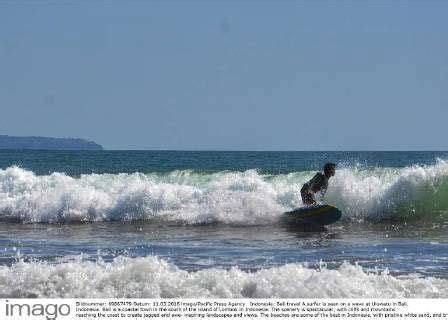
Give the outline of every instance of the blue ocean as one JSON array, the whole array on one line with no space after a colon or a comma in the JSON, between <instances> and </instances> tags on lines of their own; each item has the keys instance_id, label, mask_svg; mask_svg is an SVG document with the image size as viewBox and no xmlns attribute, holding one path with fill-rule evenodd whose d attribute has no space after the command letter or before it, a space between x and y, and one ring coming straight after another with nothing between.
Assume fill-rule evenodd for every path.
<instances>
[{"instance_id":1,"label":"blue ocean","mask_svg":"<svg viewBox=\"0 0 448 320\"><path fill-rule=\"evenodd\" d=\"M448 152L251 152L135 151L64 151L0 150L0 296L4 297L193 298L204 297L227 298L448 298ZM278 222L283 213L302 206L299 188L329 161L337 164L336 175L330 179L327 195L319 201L337 206L342 212L342 219L323 230L300 230Z\"/></svg>"}]
</instances>

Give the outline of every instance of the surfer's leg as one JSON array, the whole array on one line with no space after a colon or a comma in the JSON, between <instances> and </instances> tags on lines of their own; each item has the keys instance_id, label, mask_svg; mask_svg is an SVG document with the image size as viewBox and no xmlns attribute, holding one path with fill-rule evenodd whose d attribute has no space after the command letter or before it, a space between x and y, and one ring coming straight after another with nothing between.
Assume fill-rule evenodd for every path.
<instances>
[{"instance_id":1,"label":"surfer's leg","mask_svg":"<svg viewBox=\"0 0 448 320\"><path fill-rule=\"evenodd\" d=\"M314 196L311 192L302 189L301 192L302 201L304 205L312 205L316 203L315 198L314 200Z\"/></svg>"}]
</instances>

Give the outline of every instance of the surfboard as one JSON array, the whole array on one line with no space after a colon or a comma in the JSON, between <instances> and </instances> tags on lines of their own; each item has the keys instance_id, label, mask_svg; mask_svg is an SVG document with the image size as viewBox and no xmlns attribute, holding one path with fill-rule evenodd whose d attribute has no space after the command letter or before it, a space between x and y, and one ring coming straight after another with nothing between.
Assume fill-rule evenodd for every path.
<instances>
[{"instance_id":1,"label":"surfboard","mask_svg":"<svg viewBox=\"0 0 448 320\"><path fill-rule=\"evenodd\" d=\"M334 206L330 205L314 205L312 206L308 206L296 209L292 211L284 213L281 218L281 221L289 225L300 225L323 226L328 225L336 222L340 219L342 214L340 210Z\"/></svg>"}]
</instances>

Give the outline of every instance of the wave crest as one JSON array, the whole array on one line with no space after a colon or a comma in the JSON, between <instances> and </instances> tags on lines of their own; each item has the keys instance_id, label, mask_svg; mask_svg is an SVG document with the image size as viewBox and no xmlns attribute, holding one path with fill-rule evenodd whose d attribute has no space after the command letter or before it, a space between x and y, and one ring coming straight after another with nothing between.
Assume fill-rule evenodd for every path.
<instances>
[{"instance_id":1,"label":"wave crest","mask_svg":"<svg viewBox=\"0 0 448 320\"><path fill-rule=\"evenodd\" d=\"M242 172L223 172L205 174L189 171L174 171L168 174L89 174L73 177L60 173L40 176L18 167L10 167L0 170L0 219L33 223L63 223L90 221L141 220L178 221L189 224L204 223L220 223L246 225L275 223L282 213L301 206L300 191L301 185L313 176L314 172L301 172L279 175L263 175L254 170ZM437 164L430 166L416 166L404 168L376 168L372 169L344 168L338 170L336 176L331 179L325 202L336 205L342 210L344 219L378 220L391 219L408 220L417 217L445 216L448 211L448 163L440 159Z\"/></svg>"}]
</instances>

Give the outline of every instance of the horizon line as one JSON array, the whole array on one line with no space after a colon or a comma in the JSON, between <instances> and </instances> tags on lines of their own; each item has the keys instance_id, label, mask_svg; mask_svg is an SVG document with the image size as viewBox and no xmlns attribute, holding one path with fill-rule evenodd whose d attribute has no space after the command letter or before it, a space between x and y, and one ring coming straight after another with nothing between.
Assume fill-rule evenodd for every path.
<instances>
[{"instance_id":1,"label":"horizon line","mask_svg":"<svg viewBox=\"0 0 448 320\"><path fill-rule=\"evenodd\" d=\"M166 149L146 148L126 149L116 148L118 149L111 148L107 148L103 146L103 150L90 150L93 151L166 151L189 152L448 152L448 147L441 148L436 146L434 149L370 149L306 149L271 149L273 150L265 149L172 149L168 148Z\"/></svg>"}]
</instances>

